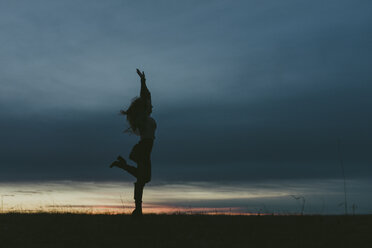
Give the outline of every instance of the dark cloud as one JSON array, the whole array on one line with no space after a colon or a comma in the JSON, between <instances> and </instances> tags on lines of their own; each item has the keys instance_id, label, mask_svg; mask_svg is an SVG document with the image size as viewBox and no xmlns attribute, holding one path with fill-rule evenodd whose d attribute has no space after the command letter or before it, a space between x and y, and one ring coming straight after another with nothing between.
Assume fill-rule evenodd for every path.
<instances>
[{"instance_id":1,"label":"dark cloud","mask_svg":"<svg viewBox=\"0 0 372 248\"><path fill-rule=\"evenodd\" d=\"M119 153L127 157L137 138L120 133L125 129L124 119L116 114L120 108L127 106L140 89L134 69L138 66L147 71L154 102L154 116L158 123L157 137L153 153L153 174L155 180L256 180L306 178L341 178L337 148L337 139L341 140L341 152L348 178L370 177L371 122L370 111L372 104L370 96L372 92L370 66L372 33L369 28L372 20L368 10L371 4L367 1L353 3L349 1L311 2L285 1L253 2L236 1L229 3L222 1L173 3L169 1L153 2L139 1L131 3L119 1L65 1L61 4L35 0L32 5L28 3L1 3L1 24L0 94L0 180L59 179L130 180L128 176L107 168Z\"/></svg>"}]
</instances>

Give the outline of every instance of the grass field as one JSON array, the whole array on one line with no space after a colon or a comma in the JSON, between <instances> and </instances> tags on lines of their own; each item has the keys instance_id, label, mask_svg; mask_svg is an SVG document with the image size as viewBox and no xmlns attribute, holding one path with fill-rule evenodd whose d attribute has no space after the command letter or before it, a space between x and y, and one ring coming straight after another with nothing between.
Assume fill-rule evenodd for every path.
<instances>
[{"instance_id":1,"label":"grass field","mask_svg":"<svg viewBox=\"0 0 372 248\"><path fill-rule=\"evenodd\" d=\"M195 215L145 215L141 220L136 220L127 215L96 215L74 214L25 214L13 213L11 214L0 214L0 248L27 247L156 247L162 248L171 247L284 247L353 247L357 248L366 247L372 247L372 215L354 216L219 216Z\"/></svg>"}]
</instances>

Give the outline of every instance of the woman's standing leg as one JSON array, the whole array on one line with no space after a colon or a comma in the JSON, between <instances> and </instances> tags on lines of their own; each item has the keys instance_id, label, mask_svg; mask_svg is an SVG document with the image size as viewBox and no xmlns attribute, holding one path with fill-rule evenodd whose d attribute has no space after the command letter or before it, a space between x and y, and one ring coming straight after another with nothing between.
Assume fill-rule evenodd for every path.
<instances>
[{"instance_id":1,"label":"woman's standing leg","mask_svg":"<svg viewBox=\"0 0 372 248\"><path fill-rule=\"evenodd\" d=\"M137 176L137 180L134 186L134 198L136 207L132 214L132 215L137 216L142 216L142 202L143 190L146 183L150 182L151 178L151 153L153 144L153 140L142 140L137 148L132 150L134 151L131 154L133 160L137 162L137 170L136 172Z\"/></svg>"},{"instance_id":2,"label":"woman's standing leg","mask_svg":"<svg viewBox=\"0 0 372 248\"><path fill-rule=\"evenodd\" d=\"M135 184L134 182L134 191L135 209L132 214L134 216L142 216L142 203L143 191L145 184L149 182L151 179L151 162L152 161L148 160L146 161L142 161L138 163L137 174L137 180Z\"/></svg>"},{"instance_id":3,"label":"woman's standing leg","mask_svg":"<svg viewBox=\"0 0 372 248\"><path fill-rule=\"evenodd\" d=\"M135 205L135 209L132 213L133 216L142 216L142 201L143 191L145 184L143 181L136 180L138 181L134 183L134 195Z\"/></svg>"}]
</instances>

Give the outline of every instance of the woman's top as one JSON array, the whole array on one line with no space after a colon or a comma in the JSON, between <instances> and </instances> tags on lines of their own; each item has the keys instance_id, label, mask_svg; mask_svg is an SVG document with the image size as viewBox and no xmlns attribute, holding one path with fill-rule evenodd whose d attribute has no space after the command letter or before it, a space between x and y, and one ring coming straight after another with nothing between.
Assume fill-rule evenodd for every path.
<instances>
[{"instance_id":1,"label":"woman's top","mask_svg":"<svg viewBox=\"0 0 372 248\"><path fill-rule=\"evenodd\" d=\"M155 120L152 117L148 116L146 120L145 120L141 129L140 134L141 140L146 139L155 139L155 131L157 127Z\"/></svg>"}]
</instances>

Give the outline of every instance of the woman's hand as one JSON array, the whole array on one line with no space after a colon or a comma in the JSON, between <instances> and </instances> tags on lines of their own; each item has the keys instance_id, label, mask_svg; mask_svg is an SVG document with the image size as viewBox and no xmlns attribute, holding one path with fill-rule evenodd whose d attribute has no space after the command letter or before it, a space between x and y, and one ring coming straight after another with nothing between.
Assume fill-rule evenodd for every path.
<instances>
[{"instance_id":1,"label":"woman's hand","mask_svg":"<svg viewBox=\"0 0 372 248\"><path fill-rule=\"evenodd\" d=\"M141 71L138 69L136 69L137 73L141 79L141 81L145 81L146 80L144 71L143 70L141 74Z\"/></svg>"},{"instance_id":2,"label":"woman's hand","mask_svg":"<svg viewBox=\"0 0 372 248\"><path fill-rule=\"evenodd\" d=\"M146 85L146 80L144 71L141 72L139 69L136 69L137 73L139 76L141 80L141 84L140 97L145 100L151 102L151 95Z\"/></svg>"}]
</instances>

